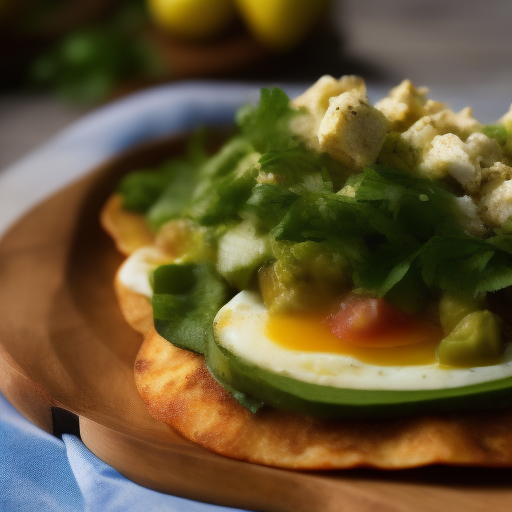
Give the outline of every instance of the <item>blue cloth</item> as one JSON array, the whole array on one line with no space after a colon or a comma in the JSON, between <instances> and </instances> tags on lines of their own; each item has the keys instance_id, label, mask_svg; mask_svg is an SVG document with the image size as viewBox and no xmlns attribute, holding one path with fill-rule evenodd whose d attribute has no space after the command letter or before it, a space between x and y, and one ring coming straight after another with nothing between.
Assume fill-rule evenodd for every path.
<instances>
[{"instance_id":1,"label":"blue cloth","mask_svg":"<svg viewBox=\"0 0 512 512\"><path fill-rule=\"evenodd\" d=\"M76 436L64 434L61 440L43 431L22 417L0 393L0 512L128 512L133 511L158 512L162 511L177 512L234 512L235 509L195 502L146 489L128 480L89 451Z\"/></svg>"}]
</instances>

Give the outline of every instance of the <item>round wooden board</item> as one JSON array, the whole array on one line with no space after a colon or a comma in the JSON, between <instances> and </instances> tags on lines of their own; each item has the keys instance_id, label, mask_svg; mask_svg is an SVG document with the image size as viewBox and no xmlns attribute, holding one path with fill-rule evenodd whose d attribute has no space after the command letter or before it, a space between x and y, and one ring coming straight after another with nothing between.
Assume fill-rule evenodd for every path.
<instances>
[{"instance_id":1,"label":"round wooden board","mask_svg":"<svg viewBox=\"0 0 512 512\"><path fill-rule=\"evenodd\" d=\"M512 470L436 467L394 472L363 470L323 473L292 472L231 460L209 452L185 439L166 425L155 420L148 414L134 384L133 365L142 337L130 329L121 316L113 290L114 274L122 259L98 223L99 210L122 174L135 168L151 166L182 151L186 140L185 135L137 148L109 162L80 181L60 192L32 210L9 231L0 244L0 390L23 415L46 431L63 430L61 409L78 416L80 437L91 451L133 481L153 489L205 502L268 512L329 512L340 511L433 512L449 510L509 512L512 506Z\"/></svg>"}]
</instances>

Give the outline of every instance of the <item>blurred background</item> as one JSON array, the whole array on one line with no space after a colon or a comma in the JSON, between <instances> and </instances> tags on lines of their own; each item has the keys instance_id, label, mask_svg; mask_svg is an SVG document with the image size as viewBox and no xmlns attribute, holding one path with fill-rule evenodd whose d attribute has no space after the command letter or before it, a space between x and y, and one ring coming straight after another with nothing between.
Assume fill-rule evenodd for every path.
<instances>
[{"instance_id":1,"label":"blurred background","mask_svg":"<svg viewBox=\"0 0 512 512\"><path fill-rule=\"evenodd\" d=\"M190 79L243 81L267 84L297 83L307 85L323 75L361 74L376 90L383 92L408 77L417 85L427 85L436 99L455 98L456 108L463 106L466 99L482 98L477 115L497 117L507 109L512 99L512 1L505 0L289 0L0 0L0 170L88 111L129 93L155 84Z\"/></svg>"}]
</instances>

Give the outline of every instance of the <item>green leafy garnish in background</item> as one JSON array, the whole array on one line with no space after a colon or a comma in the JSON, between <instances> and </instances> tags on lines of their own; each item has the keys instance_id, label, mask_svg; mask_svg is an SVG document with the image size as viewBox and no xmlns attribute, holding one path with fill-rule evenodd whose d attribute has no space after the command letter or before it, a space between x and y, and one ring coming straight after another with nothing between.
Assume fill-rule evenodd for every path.
<instances>
[{"instance_id":1,"label":"green leafy garnish in background","mask_svg":"<svg viewBox=\"0 0 512 512\"><path fill-rule=\"evenodd\" d=\"M138 36L147 17L143 5L139 0L132 0L128 2L122 2L122 7L110 20L77 30L66 36L53 47L44 53L33 62L29 73L30 81L35 84L53 88L59 94L69 101L84 103L90 103L106 100L120 82L129 79L155 79L162 75L164 70L163 64L155 49Z\"/></svg>"}]
</instances>

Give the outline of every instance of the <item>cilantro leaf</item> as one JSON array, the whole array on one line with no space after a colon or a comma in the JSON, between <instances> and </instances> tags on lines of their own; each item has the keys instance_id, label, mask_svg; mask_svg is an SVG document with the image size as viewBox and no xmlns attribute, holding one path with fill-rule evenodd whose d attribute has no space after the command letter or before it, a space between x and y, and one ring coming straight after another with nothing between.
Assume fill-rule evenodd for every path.
<instances>
[{"instance_id":1,"label":"cilantro leaf","mask_svg":"<svg viewBox=\"0 0 512 512\"><path fill-rule=\"evenodd\" d=\"M147 170L133 171L120 181L116 190L122 195L122 204L124 209L143 213L147 211L155 201L156 202L162 191L170 180L172 173L172 168L168 167L162 167L157 170Z\"/></svg>"},{"instance_id":2,"label":"cilantro leaf","mask_svg":"<svg viewBox=\"0 0 512 512\"><path fill-rule=\"evenodd\" d=\"M158 267L153 273L154 291L152 302L155 329L163 337L178 347L205 355L209 369L217 360L212 352L216 350L213 331L213 320L218 311L230 298L231 291L227 284L220 277L211 263L200 264L171 264ZM258 400L233 388L218 370L214 375L215 379L229 391L237 401L253 412L257 411L263 404Z\"/></svg>"},{"instance_id":3,"label":"cilantro leaf","mask_svg":"<svg viewBox=\"0 0 512 512\"><path fill-rule=\"evenodd\" d=\"M244 137L251 142L257 151L264 153L271 151L290 149L299 145L299 137L291 132L289 126L289 120L299 112L291 108L289 99L285 92L279 88L263 88L261 92L260 100L257 106L248 105L242 108L237 112L236 121Z\"/></svg>"},{"instance_id":4,"label":"cilantro leaf","mask_svg":"<svg viewBox=\"0 0 512 512\"><path fill-rule=\"evenodd\" d=\"M171 202L178 199L182 210L184 203L184 197L190 196L195 182L196 169L207 161L207 155L204 149L206 135L204 130L199 129L190 139L185 150L185 156L181 158L175 158L167 161L155 169L145 169L132 171L119 182L116 190L122 195L123 208L144 213L148 212L158 202L166 197L166 202ZM170 204L171 217L176 215L177 208ZM156 229L160 223L148 218L150 224ZM165 210L164 205L159 205L156 210ZM176 188L176 194L172 190Z\"/></svg>"},{"instance_id":5,"label":"cilantro leaf","mask_svg":"<svg viewBox=\"0 0 512 512\"><path fill-rule=\"evenodd\" d=\"M184 209L189 204L191 196L196 185L196 166L185 160L176 160L172 162L169 162L163 166L164 171L168 177L167 183L161 188L157 199L146 212L146 218L152 229L156 231L162 225L169 220L179 217Z\"/></svg>"},{"instance_id":6,"label":"cilantro leaf","mask_svg":"<svg viewBox=\"0 0 512 512\"><path fill-rule=\"evenodd\" d=\"M169 340L176 346L204 354L206 348L208 332L213 329L213 320L220 307L226 303L230 295L229 287L220 277L210 263L200 264L169 264L158 267L153 273L154 293L152 301L155 328L160 335Z\"/></svg>"},{"instance_id":7,"label":"cilantro leaf","mask_svg":"<svg viewBox=\"0 0 512 512\"><path fill-rule=\"evenodd\" d=\"M362 179L356 189L355 200L372 203L392 217L394 221L401 225L404 231L414 236L420 240L426 240L432 236L440 229L450 229L458 225L458 213L455 196L446 190L441 183L413 176L403 171L383 166L376 166L364 168Z\"/></svg>"},{"instance_id":8,"label":"cilantro leaf","mask_svg":"<svg viewBox=\"0 0 512 512\"><path fill-rule=\"evenodd\" d=\"M439 184L428 180L411 176L404 172L380 166L364 169L357 179L352 179L355 191L354 198L326 192L318 193L304 193L295 201L270 234L279 240L326 242L335 238L338 250L345 256L354 269L354 281L356 285L380 296L389 295L404 279L415 288L427 287L434 291L440 289L477 296L512 285L512 236L499 235L486 240L464 233L458 219L455 197ZM407 293L406 286L399 286L400 293ZM429 201L421 197L424 193Z\"/></svg>"},{"instance_id":9,"label":"cilantro leaf","mask_svg":"<svg viewBox=\"0 0 512 512\"><path fill-rule=\"evenodd\" d=\"M438 236L432 238L423 248L419 256L422 275L425 282L429 287L435 287L455 293L479 297L488 292L494 292L512 285L512 244L509 237L498 236L485 240L466 234Z\"/></svg>"},{"instance_id":10,"label":"cilantro leaf","mask_svg":"<svg viewBox=\"0 0 512 512\"><path fill-rule=\"evenodd\" d=\"M268 232L272 229L280 222L295 200L299 197L298 194L281 185L266 183L259 183L253 188L250 196L243 207L242 216L250 219L259 230Z\"/></svg>"}]
</instances>

